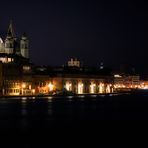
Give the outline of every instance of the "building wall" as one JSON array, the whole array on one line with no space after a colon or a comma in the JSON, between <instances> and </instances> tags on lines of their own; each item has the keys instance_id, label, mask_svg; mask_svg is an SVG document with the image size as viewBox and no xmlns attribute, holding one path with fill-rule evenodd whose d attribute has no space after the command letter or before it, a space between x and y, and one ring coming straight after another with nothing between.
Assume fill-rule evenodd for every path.
<instances>
[{"instance_id":1,"label":"building wall","mask_svg":"<svg viewBox=\"0 0 148 148\"><path fill-rule=\"evenodd\" d=\"M3 83L3 66L1 61L0 64L0 95L2 95L2 91Z\"/></svg>"},{"instance_id":2,"label":"building wall","mask_svg":"<svg viewBox=\"0 0 148 148\"><path fill-rule=\"evenodd\" d=\"M104 93L108 93L113 91L112 89L113 85L112 81L112 77L108 76L89 75L85 74L58 74L54 76L50 76L46 74L38 74L34 73L31 66L24 64L26 65L21 65L13 63L10 64L6 63L8 64L3 64L3 72L4 76L1 80L2 84L4 81L3 89L4 87L4 91L3 95L31 95L46 94L44 95L54 94L60 92L67 91L72 92L78 94L85 94L92 93L90 94Z\"/></svg>"},{"instance_id":3,"label":"building wall","mask_svg":"<svg viewBox=\"0 0 148 148\"><path fill-rule=\"evenodd\" d=\"M114 84L106 83L104 79L98 79L80 78L76 78L56 77L52 78L48 76L38 76L28 77L28 78L23 76L23 77L20 78L20 80L5 80L4 86L5 92L4 90L4 95L33 95L44 94L46 95L60 92L67 91L72 92L78 94L89 94L108 93L113 92L112 86Z\"/></svg>"},{"instance_id":4,"label":"building wall","mask_svg":"<svg viewBox=\"0 0 148 148\"><path fill-rule=\"evenodd\" d=\"M0 53L4 53L4 44L2 39L0 37Z\"/></svg>"},{"instance_id":5,"label":"building wall","mask_svg":"<svg viewBox=\"0 0 148 148\"><path fill-rule=\"evenodd\" d=\"M58 77L60 78L53 79L55 85L58 91L59 90L66 89L67 91L71 91L77 94L81 94L94 93L92 94L99 93L108 93L113 91L112 88L113 84L109 83L106 83L104 79L97 79L81 78L62 78ZM100 90L101 88L102 90L102 91ZM108 91L107 89L108 87Z\"/></svg>"}]
</instances>

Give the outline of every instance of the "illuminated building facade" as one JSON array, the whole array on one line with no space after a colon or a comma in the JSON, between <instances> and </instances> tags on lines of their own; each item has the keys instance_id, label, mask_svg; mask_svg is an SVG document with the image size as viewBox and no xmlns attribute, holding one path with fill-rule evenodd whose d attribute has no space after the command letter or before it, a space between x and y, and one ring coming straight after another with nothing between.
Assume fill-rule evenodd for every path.
<instances>
[{"instance_id":1,"label":"illuminated building facade","mask_svg":"<svg viewBox=\"0 0 148 148\"><path fill-rule=\"evenodd\" d=\"M57 67L59 68L51 67L37 67L34 65L28 62L21 59L22 61L21 63L17 62L21 60L19 60L11 63L2 63L1 61L1 94L6 95L37 95L41 94L44 95L48 95L57 94L63 92L70 92L76 94L99 94L110 93L127 89L141 88L140 87L146 88L146 84L140 85L139 75L127 75L129 76L121 75L113 75L109 73L104 72L106 73L99 72L104 70L105 69L99 70L94 70L82 67Z\"/></svg>"},{"instance_id":2,"label":"illuminated building facade","mask_svg":"<svg viewBox=\"0 0 148 148\"><path fill-rule=\"evenodd\" d=\"M33 65L29 60L29 42L26 34L23 34L20 40L20 43L18 43L11 23L10 23L5 41L0 38L0 95L8 96L29 95L40 95L38 94L48 95L57 94L63 92L67 92L77 94L96 94L111 93L115 91L119 88L134 88L139 87L139 75L131 75L125 76L117 74L118 75L114 75L109 71L105 69L102 62L100 69L89 68L87 67L81 67L80 61L76 59L72 59L68 62L67 66L61 67L42 67ZM144 85L141 86L145 87Z\"/></svg>"},{"instance_id":3,"label":"illuminated building facade","mask_svg":"<svg viewBox=\"0 0 148 148\"><path fill-rule=\"evenodd\" d=\"M31 88L30 87L30 80L32 80L31 77L30 73L27 72L32 69L30 69L29 54L28 39L26 35L27 34L23 34L19 42L16 37L15 34L12 24L12 22L10 22L8 29L7 34L5 39L0 38L0 61L1 65L0 72L2 74L1 77L0 94L7 95L15 95L26 94L26 92L29 94ZM25 88L21 86L24 80L25 77L25 84L26 82ZM28 82L28 80L29 81L29 85Z\"/></svg>"},{"instance_id":4,"label":"illuminated building facade","mask_svg":"<svg viewBox=\"0 0 148 148\"><path fill-rule=\"evenodd\" d=\"M14 63L2 63L2 69L3 77L2 94L5 95L9 95L13 96L18 95L37 95L41 94L46 95L50 95L55 94L63 91L70 92L77 94L89 94L108 93L113 92L113 84L112 77L109 75L89 74L79 69L71 70L72 69L67 70L64 69L59 71L55 70L50 71L49 69L40 69L41 71L37 70L34 66L29 63L25 62L27 63L20 63L22 64Z\"/></svg>"}]
</instances>

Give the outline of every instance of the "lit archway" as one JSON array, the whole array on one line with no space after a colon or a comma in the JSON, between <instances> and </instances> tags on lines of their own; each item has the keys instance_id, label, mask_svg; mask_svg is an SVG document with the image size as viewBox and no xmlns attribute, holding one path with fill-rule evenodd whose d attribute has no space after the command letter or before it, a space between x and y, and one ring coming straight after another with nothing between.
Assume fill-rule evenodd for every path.
<instances>
[{"instance_id":1,"label":"lit archway","mask_svg":"<svg viewBox=\"0 0 148 148\"><path fill-rule=\"evenodd\" d=\"M83 94L84 90L84 84L81 82L79 82L78 85L78 94Z\"/></svg>"}]
</instances>

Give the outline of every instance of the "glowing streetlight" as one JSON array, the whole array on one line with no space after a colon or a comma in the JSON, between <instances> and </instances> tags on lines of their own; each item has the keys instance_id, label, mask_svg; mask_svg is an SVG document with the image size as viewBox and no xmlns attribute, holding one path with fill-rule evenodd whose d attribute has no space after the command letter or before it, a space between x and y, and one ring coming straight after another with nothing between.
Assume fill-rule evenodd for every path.
<instances>
[{"instance_id":1,"label":"glowing streetlight","mask_svg":"<svg viewBox=\"0 0 148 148\"><path fill-rule=\"evenodd\" d=\"M72 89L72 84L68 82L67 82L65 86L65 87L67 91L71 91Z\"/></svg>"},{"instance_id":2,"label":"glowing streetlight","mask_svg":"<svg viewBox=\"0 0 148 148\"><path fill-rule=\"evenodd\" d=\"M53 85L51 82L48 84L49 91L53 91L54 86Z\"/></svg>"}]
</instances>

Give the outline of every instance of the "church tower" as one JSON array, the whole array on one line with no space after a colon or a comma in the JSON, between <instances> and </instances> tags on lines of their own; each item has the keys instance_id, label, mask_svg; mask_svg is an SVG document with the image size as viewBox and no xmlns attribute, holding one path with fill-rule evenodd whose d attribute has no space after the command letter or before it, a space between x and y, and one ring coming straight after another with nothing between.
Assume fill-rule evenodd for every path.
<instances>
[{"instance_id":1,"label":"church tower","mask_svg":"<svg viewBox=\"0 0 148 148\"><path fill-rule=\"evenodd\" d=\"M11 54L14 53L14 41L16 40L14 31L12 26L12 22L10 22L10 23L7 34L5 41L5 53Z\"/></svg>"},{"instance_id":2,"label":"church tower","mask_svg":"<svg viewBox=\"0 0 148 148\"><path fill-rule=\"evenodd\" d=\"M0 38L0 53L4 53L4 44L2 38Z\"/></svg>"},{"instance_id":3,"label":"church tower","mask_svg":"<svg viewBox=\"0 0 148 148\"><path fill-rule=\"evenodd\" d=\"M21 38L20 45L20 51L22 56L26 58L29 58L29 43L28 38L26 34L27 33L24 33Z\"/></svg>"}]
</instances>

